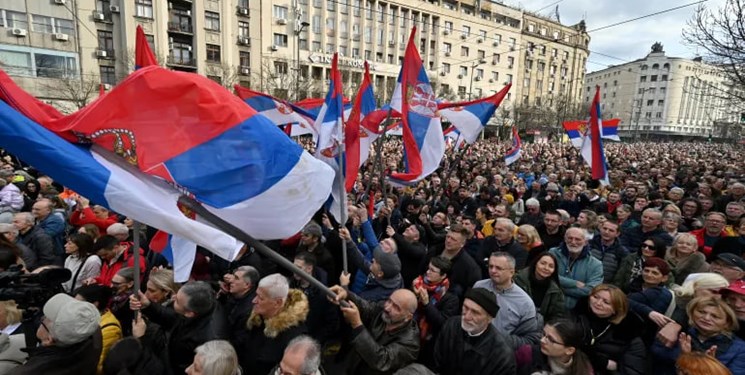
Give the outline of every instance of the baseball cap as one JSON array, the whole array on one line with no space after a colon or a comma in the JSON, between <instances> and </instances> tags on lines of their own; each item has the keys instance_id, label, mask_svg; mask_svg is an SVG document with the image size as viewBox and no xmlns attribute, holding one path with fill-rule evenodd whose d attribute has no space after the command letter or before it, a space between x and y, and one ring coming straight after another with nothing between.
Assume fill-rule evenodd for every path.
<instances>
[{"instance_id":1,"label":"baseball cap","mask_svg":"<svg viewBox=\"0 0 745 375\"><path fill-rule=\"evenodd\" d=\"M735 254L731 253L722 253L718 255L717 259L722 261L728 265L732 267L737 267L744 271L745 271L745 259Z\"/></svg>"},{"instance_id":2,"label":"baseball cap","mask_svg":"<svg viewBox=\"0 0 745 375\"><path fill-rule=\"evenodd\" d=\"M731 283L730 283L729 287L722 289L721 292L727 291L735 293L742 295L745 295L745 280L737 280Z\"/></svg>"},{"instance_id":3,"label":"baseball cap","mask_svg":"<svg viewBox=\"0 0 745 375\"><path fill-rule=\"evenodd\" d=\"M100 314L96 307L90 303L77 300L67 294L59 293L54 296L46 302L43 308L44 315L52 322L52 327L50 327L50 333L54 337L55 341L62 345L72 345L83 341L93 334L99 329L100 319Z\"/></svg>"}]
</instances>

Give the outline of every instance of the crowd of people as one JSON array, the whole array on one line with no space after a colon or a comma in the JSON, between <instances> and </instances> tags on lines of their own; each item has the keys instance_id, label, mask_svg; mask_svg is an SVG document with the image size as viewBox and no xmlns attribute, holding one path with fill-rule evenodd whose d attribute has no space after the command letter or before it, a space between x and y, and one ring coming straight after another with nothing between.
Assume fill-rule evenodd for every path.
<instances>
[{"instance_id":1,"label":"crowd of people","mask_svg":"<svg viewBox=\"0 0 745 375\"><path fill-rule=\"evenodd\" d=\"M520 160L507 168L501 158L509 144L486 138L462 150L448 150L439 170L411 187L390 187L383 176L403 168L401 142L391 138L373 151L346 202L348 221L342 224L322 208L296 236L263 243L295 264L295 271L284 268L248 245L232 260L225 260L199 248L188 283L175 283L167 260L148 246L157 228L145 228L55 183L53 179L7 154L0 163L0 271L20 268L28 274L59 267L71 273L53 297L38 306L23 306L0 295L0 374L203 374L207 375L270 374L568 374L745 374L745 160L738 146L701 143L619 143L606 145L610 185L600 185L571 144L524 143ZM327 287L310 283L301 273L311 276ZM312 152L312 142L300 139L305 148Z\"/></svg>"}]
</instances>

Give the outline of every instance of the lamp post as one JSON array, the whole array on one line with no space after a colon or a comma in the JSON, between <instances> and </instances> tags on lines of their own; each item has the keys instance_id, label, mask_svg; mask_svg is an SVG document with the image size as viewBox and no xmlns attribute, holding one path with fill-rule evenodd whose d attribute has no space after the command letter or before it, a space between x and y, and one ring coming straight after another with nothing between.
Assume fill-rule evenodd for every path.
<instances>
[{"instance_id":1,"label":"lamp post","mask_svg":"<svg viewBox=\"0 0 745 375\"><path fill-rule=\"evenodd\" d=\"M643 103L644 105L644 97L646 92L649 91L656 89L654 88L647 88L641 90L641 98L639 102L639 109L638 109L636 121L635 126L635 130L633 138L634 140L638 140L640 138L639 131L639 122L641 114Z\"/></svg>"},{"instance_id":2,"label":"lamp post","mask_svg":"<svg viewBox=\"0 0 745 375\"><path fill-rule=\"evenodd\" d=\"M300 78L301 74L300 61L300 35L304 29L310 25L307 21L303 21L296 25L295 31L296 41L296 78L295 76L296 84L295 101L299 101L300 87Z\"/></svg>"},{"instance_id":3,"label":"lamp post","mask_svg":"<svg viewBox=\"0 0 745 375\"><path fill-rule=\"evenodd\" d=\"M472 90L474 75L475 68L482 64L484 60L482 59L481 59L471 65L471 71L469 87L469 101L472 100Z\"/></svg>"}]
</instances>

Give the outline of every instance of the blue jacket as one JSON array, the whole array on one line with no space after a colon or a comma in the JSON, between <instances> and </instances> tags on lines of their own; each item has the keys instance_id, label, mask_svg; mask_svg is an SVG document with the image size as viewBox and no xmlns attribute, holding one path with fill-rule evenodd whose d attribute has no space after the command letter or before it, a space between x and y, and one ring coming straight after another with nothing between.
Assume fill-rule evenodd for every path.
<instances>
[{"instance_id":1,"label":"blue jacket","mask_svg":"<svg viewBox=\"0 0 745 375\"><path fill-rule=\"evenodd\" d=\"M64 241L66 225L62 218L58 214L50 213L46 218L38 222L38 226L42 228L51 238L54 246L54 255L64 255Z\"/></svg>"},{"instance_id":2,"label":"blue jacket","mask_svg":"<svg viewBox=\"0 0 745 375\"><path fill-rule=\"evenodd\" d=\"M373 256L373 251L379 244L374 232L371 222L368 220L361 224L360 228L363 241L356 240L357 248L358 248L367 262L372 262ZM356 293L360 293L362 290L367 280L367 273L360 269L358 269L354 276L353 280L351 281L350 290ZM353 239L360 238L352 232Z\"/></svg>"},{"instance_id":3,"label":"blue jacket","mask_svg":"<svg viewBox=\"0 0 745 375\"><path fill-rule=\"evenodd\" d=\"M578 258L575 261L570 258L568 249L563 242L560 246L550 249L549 252L556 256L558 263L557 268L561 287L565 295L565 302L567 309L571 310L576 304L578 299L589 295L592 289L603 282L603 267L601 261L591 255L589 247L585 246ZM584 287L580 288L576 286L577 281L584 283Z\"/></svg>"},{"instance_id":4,"label":"blue jacket","mask_svg":"<svg viewBox=\"0 0 745 375\"><path fill-rule=\"evenodd\" d=\"M656 287L647 289L640 292L631 293L628 297L631 310L638 314L646 320L648 320L648 316L653 310L664 315L670 304L672 299L672 292L667 288L663 286L658 286Z\"/></svg>"},{"instance_id":5,"label":"blue jacket","mask_svg":"<svg viewBox=\"0 0 745 375\"><path fill-rule=\"evenodd\" d=\"M712 346L716 344L717 348L715 357L723 364L734 374L745 374L745 342L737 337L733 334L729 337L722 334L701 342L697 338L698 333L695 328L691 327L688 332L692 337L691 343L693 351L704 352ZM669 349L656 340L651 348L652 355L654 356L654 374L659 375L676 374L675 363L681 353L679 345Z\"/></svg>"}]
</instances>

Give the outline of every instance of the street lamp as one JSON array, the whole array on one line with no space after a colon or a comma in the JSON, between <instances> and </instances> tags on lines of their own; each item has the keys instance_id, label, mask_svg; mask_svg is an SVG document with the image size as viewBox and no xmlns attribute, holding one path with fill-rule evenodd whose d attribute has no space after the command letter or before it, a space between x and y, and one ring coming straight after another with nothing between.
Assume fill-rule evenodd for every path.
<instances>
[{"instance_id":1,"label":"street lamp","mask_svg":"<svg viewBox=\"0 0 745 375\"><path fill-rule=\"evenodd\" d=\"M635 126L635 130L633 138L634 140L638 140L640 138L639 131L639 122L641 114L643 103L644 105L644 96L647 91L651 91L657 89L655 88L647 88L641 90L641 98L639 102L639 109L637 113L637 116Z\"/></svg>"},{"instance_id":2,"label":"street lamp","mask_svg":"<svg viewBox=\"0 0 745 375\"><path fill-rule=\"evenodd\" d=\"M301 74L300 67L300 35L303 30L310 25L307 21L303 21L299 23L299 28L297 25L295 30L296 42L296 76L295 78L296 82L296 86L295 101L299 101L300 87L300 78Z\"/></svg>"},{"instance_id":3,"label":"street lamp","mask_svg":"<svg viewBox=\"0 0 745 375\"><path fill-rule=\"evenodd\" d=\"M471 67L471 71L469 89L469 101L472 100L472 90L474 75L475 68L485 62L484 59L480 59L472 64Z\"/></svg>"}]
</instances>

